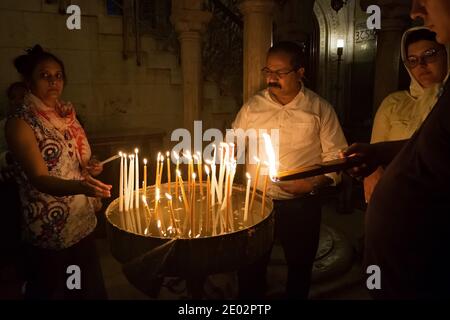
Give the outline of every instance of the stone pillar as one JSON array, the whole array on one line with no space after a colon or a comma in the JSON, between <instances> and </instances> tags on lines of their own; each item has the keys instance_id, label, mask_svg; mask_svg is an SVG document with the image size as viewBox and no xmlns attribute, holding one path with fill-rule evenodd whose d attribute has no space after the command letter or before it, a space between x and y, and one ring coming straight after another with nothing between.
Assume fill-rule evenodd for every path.
<instances>
[{"instance_id":1,"label":"stone pillar","mask_svg":"<svg viewBox=\"0 0 450 320\"><path fill-rule=\"evenodd\" d=\"M238 6L244 17L243 55L243 98L245 102L258 91L264 87L265 80L260 70L265 66L266 60L266 55L268 50L272 44L272 31L273 13L275 5L274 0L245 0Z\"/></svg>"},{"instance_id":2,"label":"stone pillar","mask_svg":"<svg viewBox=\"0 0 450 320\"><path fill-rule=\"evenodd\" d=\"M381 7L381 28L377 33L377 51L375 67L374 95L373 98L373 114L375 114L379 106L385 97L398 89L398 84L400 60L401 39L404 31L410 25L409 12L409 2L402 0L361 0L361 8L365 11L368 6L373 4Z\"/></svg>"},{"instance_id":3,"label":"stone pillar","mask_svg":"<svg viewBox=\"0 0 450 320\"><path fill-rule=\"evenodd\" d=\"M172 0L172 10L171 21L177 31L180 44L182 73L183 81L183 92L184 114L183 126L193 132L193 124L195 120L199 120L202 108L202 88L203 84L202 73L202 63L201 36L212 16L210 12L202 10L202 0Z\"/></svg>"}]
</instances>

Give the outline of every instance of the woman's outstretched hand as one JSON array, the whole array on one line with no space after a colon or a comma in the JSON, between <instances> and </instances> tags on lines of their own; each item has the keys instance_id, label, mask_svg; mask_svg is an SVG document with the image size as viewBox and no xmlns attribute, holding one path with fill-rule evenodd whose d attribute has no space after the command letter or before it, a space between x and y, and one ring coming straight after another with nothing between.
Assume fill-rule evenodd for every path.
<instances>
[{"instance_id":1,"label":"woman's outstretched hand","mask_svg":"<svg viewBox=\"0 0 450 320\"><path fill-rule=\"evenodd\" d=\"M82 186L83 184L84 192L82 192L88 196L93 197L107 198L111 197L111 193L110 191L112 187L111 185L104 184L104 183L96 179L89 175L85 175L83 180L81 180Z\"/></svg>"}]
</instances>

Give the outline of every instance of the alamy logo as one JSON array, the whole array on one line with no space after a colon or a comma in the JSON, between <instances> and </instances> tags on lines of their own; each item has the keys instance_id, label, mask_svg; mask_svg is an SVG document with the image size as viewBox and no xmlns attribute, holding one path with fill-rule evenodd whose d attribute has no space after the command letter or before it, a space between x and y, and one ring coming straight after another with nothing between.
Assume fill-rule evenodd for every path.
<instances>
[{"instance_id":1,"label":"alamy logo","mask_svg":"<svg viewBox=\"0 0 450 320\"><path fill-rule=\"evenodd\" d=\"M373 290L375 289L380 290L381 288L381 270L379 266L375 265L371 265L367 267L366 272L366 273L371 275L366 279L366 285L369 290Z\"/></svg>"},{"instance_id":2,"label":"alamy logo","mask_svg":"<svg viewBox=\"0 0 450 320\"><path fill-rule=\"evenodd\" d=\"M71 5L67 7L66 12L68 14L72 14L67 18L66 23L66 25L69 30L75 30L73 29L80 30L81 28L81 10L79 6L77 5Z\"/></svg>"},{"instance_id":3,"label":"alamy logo","mask_svg":"<svg viewBox=\"0 0 450 320\"><path fill-rule=\"evenodd\" d=\"M367 20L367 28L370 30L377 29L381 29L381 10L379 6L377 5L369 5L366 11L367 14L371 14L371 15Z\"/></svg>"},{"instance_id":4,"label":"alamy logo","mask_svg":"<svg viewBox=\"0 0 450 320\"><path fill-rule=\"evenodd\" d=\"M81 270L79 266L77 265L71 265L67 267L66 272L66 273L70 275L67 279L66 281L66 285L69 290L75 290L73 289L80 290L81 288Z\"/></svg>"}]
</instances>

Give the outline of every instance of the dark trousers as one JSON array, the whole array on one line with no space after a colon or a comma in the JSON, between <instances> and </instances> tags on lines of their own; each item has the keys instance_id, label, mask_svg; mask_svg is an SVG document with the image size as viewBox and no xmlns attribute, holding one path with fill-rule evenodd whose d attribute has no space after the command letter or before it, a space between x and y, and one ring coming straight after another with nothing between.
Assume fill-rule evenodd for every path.
<instances>
[{"instance_id":1,"label":"dark trousers","mask_svg":"<svg viewBox=\"0 0 450 320\"><path fill-rule=\"evenodd\" d=\"M106 291L104 285L101 268L96 250L94 236L91 234L74 245L68 248L60 250L54 250L38 248L33 246L27 245L25 249L26 269L26 288L25 299L31 299L83 300L92 299L107 299ZM77 265L80 269L81 289L74 289L70 290L67 286L67 280L74 272L67 273L67 268L71 265Z\"/></svg>"},{"instance_id":2,"label":"dark trousers","mask_svg":"<svg viewBox=\"0 0 450 320\"><path fill-rule=\"evenodd\" d=\"M298 198L290 200L274 201L275 239L279 240L284 251L288 269L288 274L286 288L286 298L291 299L307 299L310 286L312 266L315 258L318 246L320 232L321 210L320 202L318 196L309 196L302 198ZM266 291L266 273L271 254L272 248L266 254L254 263L243 268L238 272L239 291L239 298L244 299L263 299Z\"/></svg>"}]
</instances>

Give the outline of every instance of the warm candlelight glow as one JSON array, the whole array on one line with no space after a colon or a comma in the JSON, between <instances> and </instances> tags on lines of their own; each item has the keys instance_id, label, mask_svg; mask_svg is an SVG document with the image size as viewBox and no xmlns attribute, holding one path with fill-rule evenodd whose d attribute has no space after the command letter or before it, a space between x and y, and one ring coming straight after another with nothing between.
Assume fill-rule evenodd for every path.
<instances>
[{"instance_id":1,"label":"warm candlelight glow","mask_svg":"<svg viewBox=\"0 0 450 320\"><path fill-rule=\"evenodd\" d=\"M145 158L143 159L144 167L144 173L143 171L144 179L143 190L144 194L145 194L147 187L147 159Z\"/></svg>"},{"instance_id":2,"label":"warm candlelight glow","mask_svg":"<svg viewBox=\"0 0 450 320\"><path fill-rule=\"evenodd\" d=\"M276 167L275 154L272 143L270 137L267 133L264 133L263 136L265 144L265 149L268 157L269 167L269 175L272 181L276 181L277 173Z\"/></svg>"},{"instance_id":3,"label":"warm candlelight glow","mask_svg":"<svg viewBox=\"0 0 450 320\"><path fill-rule=\"evenodd\" d=\"M124 198L123 194L124 182L124 162L123 155L121 151L119 151L119 155L121 159L120 164L120 170L119 181L120 179L119 186L119 211L122 212L124 208Z\"/></svg>"},{"instance_id":4,"label":"warm candlelight glow","mask_svg":"<svg viewBox=\"0 0 450 320\"><path fill-rule=\"evenodd\" d=\"M167 166L167 174L168 188L168 192L171 193L171 176L170 159L170 152L168 151L166 152Z\"/></svg>"}]
</instances>

